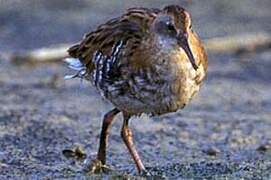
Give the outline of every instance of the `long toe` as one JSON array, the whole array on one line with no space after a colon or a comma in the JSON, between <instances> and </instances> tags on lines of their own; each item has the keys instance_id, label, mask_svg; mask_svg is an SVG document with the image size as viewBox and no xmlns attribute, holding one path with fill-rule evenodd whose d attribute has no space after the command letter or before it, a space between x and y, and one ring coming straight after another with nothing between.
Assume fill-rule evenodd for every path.
<instances>
[{"instance_id":1,"label":"long toe","mask_svg":"<svg viewBox=\"0 0 271 180\"><path fill-rule=\"evenodd\" d=\"M94 160L93 160L90 162L86 162L84 165L83 171L87 172L88 173L106 173L110 171L112 171L112 170L109 166L102 164L102 162L100 160L96 159Z\"/></svg>"},{"instance_id":2,"label":"long toe","mask_svg":"<svg viewBox=\"0 0 271 180\"><path fill-rule=\"evenodd\" d=\"M144 169L142 170L141 170L139 174L141 175L139 176L149 177L153 176L151 172L152 171L146 170L148 169Z\"/></svg>"}]
</instances>

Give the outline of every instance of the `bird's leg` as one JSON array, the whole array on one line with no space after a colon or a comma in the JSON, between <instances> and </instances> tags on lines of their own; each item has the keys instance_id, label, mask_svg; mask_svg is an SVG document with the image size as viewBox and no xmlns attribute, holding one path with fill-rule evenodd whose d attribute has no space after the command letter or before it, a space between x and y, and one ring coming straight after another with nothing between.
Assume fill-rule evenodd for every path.
<instances>
[{"instance_id":1,"label":"bird's leg","mask_svg":"<svg viewBox=\"0 0 271 180\"><path fill-rule=\"evenodd\" d=\"M144 166L137 151L133 142L132 132L129 128L128 123L129 125L129 120L130 116L126 116L124 113L123 118L124 116L124 120L121 132L121 136L131 155L136 165L139 172L139 173L144 172L146 171Z\"/></svg>"},{"instance_id":2,"label":"bird's leg","mask_svg":"<svg viewBox=\"0 0 271 180\"><path fill-rule=\"evenodd\" d=\"M102 129L100 135L100 142L97 157L97 159L93 160L87 169L87 171L94 172L101 172L106 162L106 149L108 141L109 131L113 121L114 117L120 112L119 110L115 108L107 113L107 115L106 113L103 120Z\"/></svg>"},{"instance_id":3,"label":"bird's leg","mask_svg":"<svg viewBox=\"0 0 271 180\"><path fill-rule=\"evenodd\" d=\"M100 160L104 165L106 162L106 149L108 141L109 131L111 127L115 114L116 116L120 111L117 109L113 109L104 116L103 125L102 123L102 128L100 136L100 143L98 151L97 159Z\"/></svg>"}]
</instances>

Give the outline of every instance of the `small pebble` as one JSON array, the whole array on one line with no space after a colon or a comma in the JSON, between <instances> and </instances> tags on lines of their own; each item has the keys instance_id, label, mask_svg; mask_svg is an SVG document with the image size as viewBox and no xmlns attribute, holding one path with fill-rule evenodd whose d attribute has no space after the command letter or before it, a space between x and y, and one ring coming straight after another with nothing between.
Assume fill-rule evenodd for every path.
<instances>
[{"instance_id":1,"label":"small pebble","mask_svg":"<svg viewBox=\"0 0 271 180\"><path fill-rule=\"evenodd\" d=\"M264 144L263 144L259 146L256 150L262 152L264 152L271 151L271 142L270 144L268 143Z\"/></svg>"},{"instance_id":2,"label":"small pebble","mask_svg":"<svg viewBox=\"0 0 271 180\"><path fill-rule=\"evenodd\" d=\"M217 156L220 152L220 150L218 148L214 147L209 147L205 149L204 148L203 152L210 156Z\"/></svg>"}]
</instances>

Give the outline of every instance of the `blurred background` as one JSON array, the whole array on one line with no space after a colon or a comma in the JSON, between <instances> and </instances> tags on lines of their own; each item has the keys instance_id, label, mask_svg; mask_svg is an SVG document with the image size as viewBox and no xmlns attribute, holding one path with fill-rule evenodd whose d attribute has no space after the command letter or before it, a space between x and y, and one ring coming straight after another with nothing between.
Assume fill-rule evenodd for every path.
<instances>
[{"instance_id":1,"label":"blurred background","mask_svg":"<svg viewBox=\"0 0 271 180\"><path fill-rule=\"evenodd\" d=\"M93 29L98 25L109 19L117 16L123 13L125 9L132 7L154 7L161 8L169 4L180 4L188 8L192 15L194 27L203 39L218 36L233 35L231 34L246 32L271 31L270 18L270 0L264 0L259 1L255 0L203 0L199 1L195 0L161 0L151 1L137 0L133 1L123 0L116 1L96 0L29 0L25 1L17 0L1 0L0 5L1 31L0 35L1 41L1 50L9 50L13 49L20 50L26 50L50 45L58 43L74 43L81 39L83 34Z\"/></svg>"},{"instance_id":2,"label":"blurred background","mask_svg":"<svg viewBox=\"0 0 271 180\"><path fill-rule=\"evenodd\" d=\"M160 117L137 116L131 122L136 144L144 162L153 175L162 178L233 178L266 179L271 178L271 70L271 0L157 0L153 1L135 0L122 0L116 1L96 0L0 0L0 179L17 178L30 178L34 179L58 177L75 178L96 177L100 178L125 177L137 177L135 167L119 135L121 120L120 115L112 128L108 153L108 164L115 170L108 174L98 175L87 175L81 171L84 158L63 155L63 150L73 150L80 147L89 158L95 157L103 114L111 108L110 104L102 100L90 83L76 79L64 82L63 76L70 73L60 59L65 56L66 47L81 40L85 33L95 29L98 25L125 12L125 9L132 7L144 7L161 8L169 4L177 4L185 7L191 13L194 29L204 42L208 52L209 60L208 76L199 94L186 109ZM43 55L39 55L39 48L50 48L41 51ZM47 57L52 51L55 58Z\"/></svg>"}]
</instances>

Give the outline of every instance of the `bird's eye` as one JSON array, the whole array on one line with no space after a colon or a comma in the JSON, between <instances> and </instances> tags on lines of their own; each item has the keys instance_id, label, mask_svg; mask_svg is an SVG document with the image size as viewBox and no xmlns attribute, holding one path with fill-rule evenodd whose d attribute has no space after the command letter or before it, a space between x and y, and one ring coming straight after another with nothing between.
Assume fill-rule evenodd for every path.
<instances>
[{"instance_id":1,"label":"bird's eye","mask_svg":"<svg viewBox=\"0 0 271 180\"><path fill-rule=\"evenodd\" d=\"M168 22L166 23L168 30L173 31L175 31L175 27L174 26L171 22Z\"/></svg>"},{"instance_id":2,"label":"bird's eye","mask_svg":"<svg viewBox=\"0 0 271 180\"><path fill-rule=\"evenodd\" d=\"M190 24L189 27L189 29L192 29L192 24Z\"/></svg>"}]
</instances>

